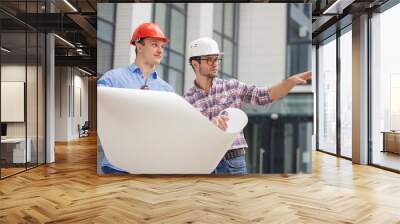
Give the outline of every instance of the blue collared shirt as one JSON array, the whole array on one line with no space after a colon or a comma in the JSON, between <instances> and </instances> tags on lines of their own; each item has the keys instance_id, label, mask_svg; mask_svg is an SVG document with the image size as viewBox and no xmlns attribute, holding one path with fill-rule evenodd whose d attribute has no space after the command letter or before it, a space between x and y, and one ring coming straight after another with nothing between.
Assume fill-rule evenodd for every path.
<instances>
[{"instance_id":1,"label":"blue collared shirt","mask_svg":"<svg viewBox=\"0 0 400 224\"><path fill-rule=\"evenodd\" d=\"M173 92L174 90L171 85L166 82L160 78L158 76L157 72L155 71L148 76L147 83L145 80L142 72L140 68L134 64L133 64L128 67L124 67L111 70L105 73L97 82L97 86L109 87L122 88L139 89L146 84L150 90L165 91ZM124 171L123 170L110 164L105 155L101 165L102 167L107 166L120 171Z\"/></svg>"}]
</instances>

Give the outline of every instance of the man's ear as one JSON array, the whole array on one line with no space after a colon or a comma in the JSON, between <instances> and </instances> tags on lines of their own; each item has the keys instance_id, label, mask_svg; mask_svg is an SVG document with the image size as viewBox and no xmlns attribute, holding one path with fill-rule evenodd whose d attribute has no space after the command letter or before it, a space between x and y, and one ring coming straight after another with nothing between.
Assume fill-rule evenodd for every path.
<instances>
[{"instance_id":1,"label":"man's ear","mask_svg":"<svg viewBox=\"0 0 400 224\"><path fill-rule=\"evenodd\" d=\"M143 45L139 43L136 43L136 46L137 52L141 52L143 47Z\"/></svg>"},{"instance_id":2,"label":"man's ear","mask_svg":"<svg viewBox=\"0 0 400 224\"><path fill-rule=\"evenodd\" d=\"M192 64L195 69L198 70L199 70L200 65L198 61L194 60L192 60Z\"/></svg>"}]
</instances>

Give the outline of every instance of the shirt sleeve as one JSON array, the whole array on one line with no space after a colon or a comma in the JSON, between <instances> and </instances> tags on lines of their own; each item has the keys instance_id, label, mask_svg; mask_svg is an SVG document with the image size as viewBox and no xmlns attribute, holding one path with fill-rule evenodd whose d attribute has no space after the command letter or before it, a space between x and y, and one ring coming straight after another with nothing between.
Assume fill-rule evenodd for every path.
<instances>
[{"instance_id":1,"label":"shirt sleeve","mask_svg":"<svg viewBox=\"0 0 400 224\"><path fill-rule=\"evenodd\" d=\"M167 91L170 92L175 92L174 88L170 85L167 85Z\"/></svg>"},{"instance_id":2,"label":"shirt sleeve","mask_svg":"<svg viewBox=\"0 0 400 224\"><path fill-rule=\"evenodd\" d=\"M237 93L239 97L243 103L259 105L266 105L273 102L270 94L270 89L267 87L258 87L254 85L248 85L239 81L237 81Z\"/></svg>"},{"instance_id":3,"label":"shirt sleeve","mask_svg":"<svg viewBox=\"0 0 400 224\"><path fill-rule=\"evenodd\" d=\"M112 85L111 79L109 77L107 73L105 74L98 80L97 81L97 86L100 87L111 87Z\"/></svg>"}]
</instances>

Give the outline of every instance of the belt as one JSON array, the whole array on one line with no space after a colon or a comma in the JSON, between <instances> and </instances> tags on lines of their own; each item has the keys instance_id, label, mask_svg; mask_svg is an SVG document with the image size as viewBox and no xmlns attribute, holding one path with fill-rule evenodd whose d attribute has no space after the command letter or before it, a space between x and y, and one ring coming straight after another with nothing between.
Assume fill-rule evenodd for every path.
<instances>
[{"instance_id":1,"label":"belt","mask_svg":"<svg viewBox=\"0 0 400 224\"><path fill-rule=\"evenodd\" d=\"M243 148L238 148L236 149L232 149L226 152L225 157L224 155L224 159L229 160L240 156L245 155L245 149Z\"/></svg>"}]
</instances>

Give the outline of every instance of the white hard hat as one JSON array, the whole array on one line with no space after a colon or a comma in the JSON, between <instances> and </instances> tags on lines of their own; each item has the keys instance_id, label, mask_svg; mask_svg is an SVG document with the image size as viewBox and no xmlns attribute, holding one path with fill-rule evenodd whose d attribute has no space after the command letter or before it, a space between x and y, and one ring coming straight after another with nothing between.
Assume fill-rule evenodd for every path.
<instances>
[{"instance_id":1,"label":"white hard hat","mask_svg":"<svg viewBox=\"0 0 400 224\"><path fill-rule=\"evenodd\" d=\"M218 45L216 41L208 37L202 37L191 42L189 46L189 58L198 56L211 55L222 55L223 53L219 51L219 49Z\"/></svg>"}]
</instances>

